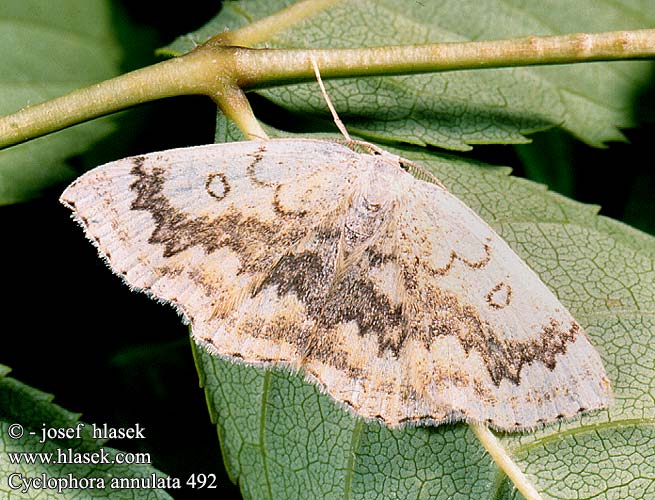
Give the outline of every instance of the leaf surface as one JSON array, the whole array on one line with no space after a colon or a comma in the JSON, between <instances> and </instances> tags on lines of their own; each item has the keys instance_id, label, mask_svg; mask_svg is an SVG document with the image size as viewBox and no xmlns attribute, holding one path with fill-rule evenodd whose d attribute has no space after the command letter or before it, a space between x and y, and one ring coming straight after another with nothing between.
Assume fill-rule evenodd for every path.
<instances>
[{"instance_id":1,"label":"leaf surface","mask_svg":"<svg viewBox=\"0 0 655 500\"><path fill-rule=\"evenodd\" d=\"M586 498L647 498L655 493L655 451L651 445L655 434L655 324L655 238L617 222L597 215L598 207L574 202L533 182L508 176L509 169L486 166L449 155L433 154L420 149L393 149L385 147L427 167L455 194L484 218L539 275L585 328L601 354L614 388L615 400L609 411L602 411L524 434L500 434L501 443L545 499ZM213 419L217 424L229 475L239 483L246 499L295 498L301 491L303 498L352 498L381 499L414 498L501 499L522 498L488 456L465 424L390 430L377 423L358 419L302 379L303 375L245 366L216 358L199 349L197 360ZM236 139L235 127L219 122L220 140ZM268 128L271 137L291 135Z\"/></svg>"},{"instance_id":2,"label":"leaf surface","mask_svg":"<svg viewBox=\"0 0 655 500\"><path fill-rule=\"evenodd\" d=\"M124 56L120 41L120 31L116 27L116 8L107 0L63 0L55 2L45 2L38 0L3 0L0 6L0 115L11 113L27 105L32 105L115 76L121 72ZM115 117L106 117L0 151L0 205L24 201L36 196L46 188L74 177L76 172L68 160L87 151L95 144L114 130ZM143 35L133 30L132 35L136 44L143 41Z\"/></svg>"},{"instance_id":3,"label":"leaf surface","mask_svg":"<svg viewBox=\"0 0 655 500\"><path fill-rule=\"evenodd\" d=\"M610 410L522 435L506 435L500 440L545 498L647 498L655 493L655 470L652 443L655 425L654 353L655 239L619 223L597 216L597 208L571 201L536 184L508 177L507 169L486 167L457 157L408 148L401 153L426 165L456 194L492 225L543 279L584 326L601 353L614 386L616 401ZM302 380L302 375L239 365L197 351L197 364L221 440L227 469L247 498L381 498L520 498L464 424L405 428L394 432L376 423L359 420ZM477 143L525 141L524 133L559 125L593 144L622 137L615 127L631 124L629 96L646 78L650 65L641 63L598 64L575 68L535 68L330 82L327 88L349 129L364 136L462 149ZM570 2L547 0L465 2L424 0L410 9L395 2L362 0L341 5L277 36L270 46L350 46L471 39L645 26L654 20L652 2L579 1L572 15ZM314 83L265 92L268 98L299 116L324 116L325 105ZM229 16L218 18L207 32L216 33L227 25L261 17L280 8L281 3L245 1L228 7ZM37 186L32 180L37 173L16 168L10 184L0 177L0 189L22 189L21 198ZM66 158L71 149L48 147L43 154ZM42 169L59 179L71 173L65 170ZM220 135L231 137L231 126L219 122ZM10 191L0 192L6 201L18 199ZM596 6L593 15L580 15ZM12 420L3 415L3 427ZM22 156L32 154L14 147ZM32 402L15 408L31 408Z\"/></svg>"},{"instance_id":4,"label":"leaf surface","mask_svg":"<svg viewBox=\"0 0 655 500\"><path fill-rule=\"evenodd\" d=\"M458 196L499 232L583 324L603 357L617 397L611 409L528 433L500 435L501 443L545 499L582 498L645 498L655 493L655 468L651 440L655 431L655 356L652 352L655 286L655 239L622 224L597 215L598 207L577 203L529 181L508 177L508 170L480 165L454 156L409 149L399 153L427 166ZM463 424L389 430L377 423L359 420L302 379L302 375L237 365L199 351L196 357L212 415L218 427L228 472L240 485L245 498L379 498L508 499L521 497ZM573 66L474 71L405 77L357 79L327 82L328 91L349 131L367 137L465 150L470 144L524 142L526 133L558 125L593 145L622 138L616 127L632 125L632 98L653 67L648 63L622 62ZM655 5L645 2L507 0L420 2L414 4L363 1L342 3L274 37L266 47L346 47L456 40L479 40L525 35L638 28L653 25ZM216 20L171 48L183 52L190 40L197 44L227 26L234 28L262 17L290 3L245 1L228 4ZM326 114L323 99L314 83L261 92L304 124ZM216 142L243 138L219 116ZM271 137L281 133L269 127Z\"/></svg>"},{"instance_id":5,"label":"leaf surface","mask_svg":"<svg viewBox=\"0 0 655 500\"><path fill-rule=\"evenodd\" d=\"M0 485L0 495L4 498L36 499L57 497L63 500L86 498L98 498L116 500L172 500L163 489L151 488L125 488L111 487L111 479L128 478L149 478L153 473L160 477L166 476L149 465L110 463L63 463L67 456L76 456L98 461L100 454L106 452L106 460L113 463L120 451L104 446L104 440L94 439L90 426L79 421L79 415L68 411L51 402L53 397L7 376L8 369L0 364L0 475L4 478ZM62 429L74 433L79 424L80 435L70 439L42 439L43 428ZM86 482L93 487L82 490L72 486L74 480ZM24 429L22 437L11 438L18 424ZM29 481L42 480L49 477L46 487L41 487ZM35 463L28 463L31 456ZM16 463L18 457L22 463ZM59 484L61 491L56 491Z\"/></svg>"},{"instance_id":6,"label":"leaf surface","mask_svg":"<svg viewBox=\"0 0 655 500\"><path fill-rule=\"evenodd\" d=\"M651 62L626 61L562 66L460 71L437 74L351 79L326 82L326 87L341 117L351 131L369 139L397 140L419 145L429 144L456 150L466 150L473 144L518 143L527 142L526 134L559 126L594 146L624 138L618 128L634 125L632 99L637 91L649 81L653 67ZM268 47L354 48L369 46L494 39L522 36L606 31L651 27L655 21L655 3L644 2L635 8L635 2L607 0L583 0L572 2L561 0L429 0L408 3L391 0L361 0L341 2L280 33L262 45ZM243 0L227 3L217 17L196 33L181 38L168 48L173 52L182 53L228 27L233 29L271 14L294 2L287 0L270 1ZM273 102L293 112L326 116L324 102L315 84L298 84L259 92Z\"/></svg>"}]
</instances>

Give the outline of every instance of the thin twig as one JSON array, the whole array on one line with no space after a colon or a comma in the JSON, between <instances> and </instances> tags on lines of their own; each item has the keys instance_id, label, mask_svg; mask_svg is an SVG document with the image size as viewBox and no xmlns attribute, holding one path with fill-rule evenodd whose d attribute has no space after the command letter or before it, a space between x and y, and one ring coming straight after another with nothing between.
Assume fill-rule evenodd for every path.
<instances>
[{"instance_id":1,"label":"thin twig","mask_svg":"<svg viewBox=\"0 0 655 500\"><path fill-rule=\"evenodd\" d=\"M280 32L293 26L344 0L301 0L273 14L238 29L221 33L211 39L210 44L229 45L248 47L265 42Z\"/></svg>"},{"instance_id":2,"label":"thin twig","mask_svg":"<svg viewBox=\"0 0 655 500\"><path fill-rule=\"evenodd\" d=\"M381 75L391 75L509 67L566 64L603 61L646 59L655 58L655 28L643 30L588 33L538 37L533 36L519 38L470 42L449 42L420 45L387 46L351 49L324 49L311 51L321 69L323 79ZM285 49L269 50L245 49L239 62L252 70L237 80L243 88L264 87L282 83L308 81L314 77L306 66L307 49Z\"/></svg>"},{"instance_id":3,"label":"thin twig","mask_svg":"<svg viewBox=\"0 0 655 500\"><path fill-rule=\"evenodd\" d=\"M486 426L472 423L469 425L476 435L478 439L490 455L494 461L507 476L527 500L543 500L541 496L529 479L525 475L509 455L496 437Z\"/></svg>"},{"instance_id":4,"label":"thin twig","mask_svg":"<svg viewBox=\"0 0 655 500\"><path fill-rule=\"evenodd\" d=\"M362 48L358 49L289 50L285 49L251 49L240 47L227 47L210 42L183 56L120 76L43 103L28 107L0 118L0 148L53 132L74 124L159 98L187 94L204 94L215 98L223 94L228 96L236 86L243 90L268 87L293 82L311 81L316 77L307 59L314 56L324 78L406 74L457 70L634 59L655 58L655 29L510 39L490 41Z\"/></svg>"}]
</instances>

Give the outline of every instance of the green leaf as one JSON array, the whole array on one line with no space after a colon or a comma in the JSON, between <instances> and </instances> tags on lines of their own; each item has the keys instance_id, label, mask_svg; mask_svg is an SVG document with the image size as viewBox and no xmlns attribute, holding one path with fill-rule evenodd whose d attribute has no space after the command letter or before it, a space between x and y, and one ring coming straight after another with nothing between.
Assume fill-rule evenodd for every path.
<instances>
[{"instance_id":1,"label":"green leaf","mask_svg":"<svg viewBox=\"0 0 655 500\"><path fill-rule=\"evenodd\" d=\"M577 498L646 498L655 492L655 402L655 353L652 348L655 340L655 239L628 226L597 215L598 207L575 202L531 181L509 177L509 169L485 166L450 155L432 154L420 149L391 150L426 166L456 195L483 217L538 274L583 325L600 352L611 379L616 399L609 412L604 411L528 433L501 435L501 442L545 499ZM211 411L218 428L228 473L241 486L245 499L290 498L302 491L302 498L462 498L522 498L494 464L464 424L390 430L374 422L363 422L302 379L303 375L244 366L213 357L199 349L197 362ZM234 127L219 120L220 139L229 140L238 137ZM274 137L294 135L268 128L267 133Z\"/></svg>"},{"instance_id":2,"label":"green leaf","mask_svg":"<svg viewBox=\"0 0 655 500\"><path fill-rule=\"evenodd\" d=\"M655 490L655 470L652 443L655 425L653 326L655 239L631 228L596 215L597 208L573 202L538 185L507 177L507 169L488 167L455 157L407 149L401 153L430 167L452 191L485 218L540 275L585 326L604 359L617 396L610 412L603 412L522 435L503 435L500 440L545 498L648 498ZM221 439L226 467L247 498L515 498L519 496L464 424L405 428L394 432L376 423L360 421L302 379L302 375L235 364L198 351L197 362L211 412ZM592 65L567 73L564 68L550 68L480 72L388 79L364 79L330 83L329 90L350 128L365 135L462 149L475 142L521 142L525 132L560 124L594 144L621 136L613 127L630 123L628 95L649 69L644 63L622 63L615 65ZM592 2L578 2L573 16L570 2L521 2L522 8L508 2L441 2L439 12L426 14L437 3L424 0L401 11L398 3L360 1L342 5L277 38L275 44L354 45L398 42L395 37L429 42L435 33L446 39L478 39L513 34L519 19L527 33L564 32L564 22L579 21L572 30L579 31L598 21L604 30L620 27L620 22L640 26L653 9L652 2L631 1L632 12L616 2L595 2L599 16L582 16L579 12ZM304 118L326 108L315 84L265 94ZM232 20L264 15L253 8L268 4L244 2L231 15ZM233 127L219 124L220 136L231 136ZM14 408L34 408L37 396ZM485 14L474 16L468 7L476 5ZM4 441L10 417L2 416ZM335 21L330 33L321 29ZM230 21L210 31L221 31Z\"/></svg>"},{"instance_id":3,"label":"green leaf","mask_svg":"<svg viewBox=\"0 0 655 500\"><path fill-rule=\"evenodd\" d=\"M80 499L80 491L77 486L85 482L93 487L85 489L84 497L123 500L129 499L168 500L172 499L164 490L153 487L133 488L128 489L111 483L122 478L149 479L153 474L160 478L167 476L149 465L111 463L117 461L128 457L118 450L104 446L104 440L94 439L90 426L79 421L79 415L68 411L52 403L52 397L7 376L8 368L0 365L0 474L4 480L0 483L0 496L7 498L35 499L42 498ZM60 453L81 457L97 462L101 454L106 453L105 459L110 463L61 463ZM70 438L42 439L43 428L61 429L72 433ZM30 487L30 481L43 479L45 475L53 483L45 487ZM36 458L35 463L29 463L29 457ZM20 438L14 433L22 431ZM57 485L63 489L57 492ZM75 434L79 428L79 435Z\"/></svg>"},{"instance_id":4,"label":"green leaf","mask_svg":"<svg viewBox=\"0 0 655 500\"><path fill-rule=\"evenodd\" d=\"M43 101L115 76L121 72L124 56L120 41L120 30L115 26L118 12L110 0L62 0L55 2L44 2L40 0L2 0L0 7L0 115L8 114L28 105ZM68 162L73 157L84 153L115 129L115 118L107 117L0 151L0 205L24 201L38 195L46 188L74 177L77 173ZM143 33L130 31L136 45L144 41Z\"/></svg>"},{"instance_id":5,"label":"green leaf","mask_svg":"<svg viewBox=\"0 0 655 500\"><path fill-rule=\"evenodd\" d=\"M617 128L633 126L632 96L650 77L653 64L646 62L615 62L578 65L450 72L439 74L342 80L325 83L341 117L351 131L369 139L398 140L418 145L429 144L456 150L465 150L476 144L528 142L524 134L559 126L592 145L624 138ZM655 2L645 2L636 10L628 2L603 0L582 0L575 2L556 0L460 0L405 2L390 0L362 0L355 2L341 2L279 34L265 43L266 47L299 47L331 48L493 39L529 35L542 35L586 31L591 32L650 27L655 21ZM228 27L233 29L275 12L293 2L286 0L271 1L244 0L226 3L223 10L214 20L194 34L184 36L167 49L180 54ZM259 92L270 100L294 112L326 116L325 105L315 84L301 84Z\"/></svg>"}]
</instances>

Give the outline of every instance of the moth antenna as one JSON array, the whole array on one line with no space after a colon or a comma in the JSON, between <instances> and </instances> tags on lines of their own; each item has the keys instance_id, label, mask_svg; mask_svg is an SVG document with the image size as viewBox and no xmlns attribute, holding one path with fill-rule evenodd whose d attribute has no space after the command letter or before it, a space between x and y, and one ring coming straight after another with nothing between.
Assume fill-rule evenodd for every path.
<instances>
[{"instance_id":1,"label":"moth antenna","mask_svg":"<svg viewBox=\"0 0 655 500\"><path fill-rule=\"evenodd\" d=\"M348 142L353 142L347 130L338 115L327 92L322 80L319 69L318 64L313 54L310 53L309 57L313 68L315 73L316 78L321 91L324 98L332 115L334 121L337 127L344 137Z\"/></svg>"},{"instance_id":2,"label":"moth antenna","mask_svg":"<svg viewBox=\"0 0 655 500\"><path fill-rule=\"evenodd\" d=\"M317 61L313 54L310 53L309 57L319 86L337 127L348 143L348 146L355 151L354 146L358 146L363 147L366 152L370 154L384 154L384 151L372 144L366 142L353 140L350 136L343 123L339 117L327 92L321 77ZM422 166L403 158L403 167L422 180L434 183L443 189L447 191L447 189L434 175Z\"/></svg>"}]
</instances>

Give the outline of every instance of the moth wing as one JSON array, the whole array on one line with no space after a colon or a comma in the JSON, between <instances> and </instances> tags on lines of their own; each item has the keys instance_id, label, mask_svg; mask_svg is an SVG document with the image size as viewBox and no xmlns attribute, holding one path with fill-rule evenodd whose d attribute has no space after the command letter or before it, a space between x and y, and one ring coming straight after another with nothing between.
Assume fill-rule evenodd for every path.
<instances>
[{"instance_id":1,"label":"moth wing","mask_svg":"<svg viewBox=\"0 0 655 500\"><path fill-rule=\"evenodd\" d=\"M305 236L308 227L331 211L348 183L346 161L352 153L341 145L326 141L300 140L273 140L262 142L246 142L193 147L160 152L124 159L101 166L83 175L67 188L61 196L62 203L71 208L87 234L110 265L130 286L176 306L192 323L194 336L208 337L218 318L228 315L256 285L261 273L273 265L278 258Z\"/></svg>"},{"instance_id":2,"label":"moth wing","mask_svg":"<svg viewBox=\"0 0 655 500\"><path fill-rule=\"evenodd\" d=\"M395 174L386 179L361 177L350 199L302 243L288 252L261 284L258 307L244 306L236 321L248 340L253 330L273 345L290 347L306 373L332 396L365 417L377 418L392 426L408 423L439 423L456 420L478 421L505 430L526 429L583 411L606 407L610 399L609 382L598 354L579 325L539 278L482 219L443 188L413 179L396 167ZM354 229L365 240L356 248L347 249L348 231ZM271 304L271 314L260 314L257 328L250 328L249 311L265 311L265 304ZM286 328L285 315L296 313L295 328ZM357 208L368 204L368 212ZM366 201L358 205L358 196Z\"/></svg>"},{"instance_id":3,"label":"moth wing","mask_svg":"<svg viewBox=\"0 0 655 500\"><path fill-rule=\"evenodd\" d=\"M446 190L432 184L416 182L407 188L396 236L400 264L405 268L406 308L412 310L413 327L408 337L403 374L414 394L423 389L422 401L431 399L438 409L449 404L452 417L482 422L505 430L524 429L584 411L606 407L611 399L610 385L599 355L578 323L536 274L477 214ZM434 409L409 404L407 418L421 420Z\"/></svg>"},{"instance_id":4,"label":"moth wing","mask_svg":"<svg viewBox=\"0 0 655 500\"><path fill-rule=\"evenodd\" d=\"M113 269L131 285L177 306L192 323L194 337L215 353L254 363L282 362L301 369L335 398L365 417L377 418L394 427L405 422L432 423L463 419L484 422L504 430L525 429L563 416L607 406L610 386L598 355L579 326L551 292L493 230L459 200L438 186L413 179L389 158L358 154L329 141L278 140L263 142L236 143L174 150L118 161L87 173L66 190L61 200L72 209Z\"/></svg>"}]
</instances>

